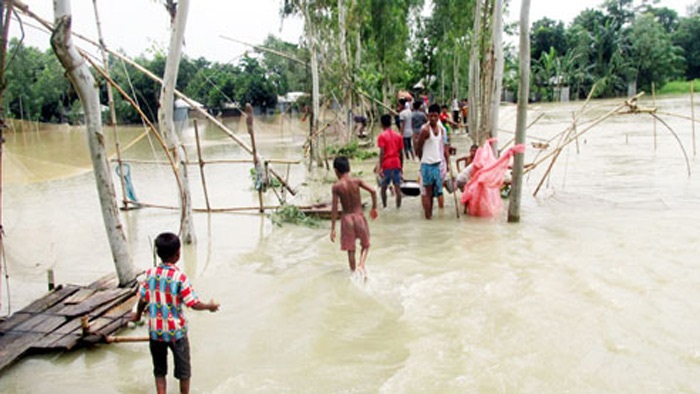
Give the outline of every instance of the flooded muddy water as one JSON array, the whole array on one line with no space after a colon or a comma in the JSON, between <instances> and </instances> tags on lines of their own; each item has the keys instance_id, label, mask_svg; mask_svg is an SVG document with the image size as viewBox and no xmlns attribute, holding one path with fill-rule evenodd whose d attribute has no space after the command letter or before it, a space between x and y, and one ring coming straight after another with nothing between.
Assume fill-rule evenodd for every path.
<instances>
[{"instance_id":1,"label":"flooded muddy water","mask_svg":"<svg viewBox=\"0 0 700 394\"><path fill-rule=\"evenodd\" d=\"M292 225L274 226L268 217L254 213L195 213L196 245L186 247L180 265L189 275L201 298L217 300L222 305L219 313L188 311L193 369L193 393L487 393L700 392L700 302L699 252L700 164L693 152L690 120L662 115L678 135L690 156L690 178L678 142L657 122L656 149L652 118L643 114L617 116L598 125L565 149L537 197L532 195L548 164L539 165L525 180L520 224L508 224L504 216L493 219L456 218L451 194L431 222L423 219L419 199L406 197L400 211L390 204L371 225L372 244L367 265L370 279L364 284L348 273L346 255L329 238L329 221L314 229ZM59 127L7 134L4 160L3 215L11 300L2 282L2 313L18 310L46 292L46 269L53 268L57 282L85 284L114 270L104 232L83 132L78 128ZM26 358L0 374L0 393L153 393L151 358L146 344L131 343ZM121 213L134 261L142 270L153 264L151 242L160 231L178 231L177 211L148 208ZM204 168L212 207L257 206L250 176L251 164L209 164ZM266 158L300 160L308 124L272 117L256 121L258 147ZM169 167L140 162L130 165L136 193L141 202L177 206L177 190ZM300 190L291 203L329 201L333 173L301 164L290 167L289 182ZM545 114L529 131L530 136L547 139L565 129L581 103L532 106L529 119ZM218 130L199 122L206 159L247 159L247 154ZM123 153L130 160L163 160L155 140L144 139ZM658 100L659 110L690 116L687 96ZM577 129L618 105L619 100L594 102ZM195 207L205 206L198 168L189 170ZM373 161L352 162L353 172L372 182ZM514 130L515 109L503 107L501 128ZM142 132L142 128L120 128L123 146ZM184 135L190 157L197 158L191 126ZM459 156L469 150L466 136L455 136ZM235 118L228 123L243 138L247 138L243 124ZM121 335L145 335L146 327L125 330ZM526 163L534 160L539 151L528 145ZM177 392L175 379L169 376L169 392ZM269 192L265 202L275 205L278 200ZM417 171L417 163L408 163L408 173ZM512 138L503 131L501 141Z\"/></svg>"}]
</instances>

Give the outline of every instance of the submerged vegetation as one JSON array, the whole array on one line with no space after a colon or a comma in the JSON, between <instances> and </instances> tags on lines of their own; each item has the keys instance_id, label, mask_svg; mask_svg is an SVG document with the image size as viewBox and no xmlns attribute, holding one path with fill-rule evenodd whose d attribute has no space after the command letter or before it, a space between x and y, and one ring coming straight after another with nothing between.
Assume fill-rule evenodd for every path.
<instances>
[{"instance_id":1,"label":"submerged vegetation","mask_svg":"<svg viewBox=\"0 0 700 394\"><path fill-rule=\"evenodd\" d=\"M370 158L374 158L378 156L377 150L369 150L359 146L358 141L353 141L348 144L340 147L329 147L328 150L329 155L334 156L344 156L350 159L365 160Z\"/></svg>"},{"instance_id":2,"label":"submerged vegetation","mask_svg":"<svg viewBox=\"0 0 700 394\"><path fill-rule=\"evenodd\" d=\"M306 215L296 205L283 205L272 213L269 216L273 224L280 227L284 224L292 224L315 228L320 227L320 221L318 218Z\"/></svg>"}]
</instances>

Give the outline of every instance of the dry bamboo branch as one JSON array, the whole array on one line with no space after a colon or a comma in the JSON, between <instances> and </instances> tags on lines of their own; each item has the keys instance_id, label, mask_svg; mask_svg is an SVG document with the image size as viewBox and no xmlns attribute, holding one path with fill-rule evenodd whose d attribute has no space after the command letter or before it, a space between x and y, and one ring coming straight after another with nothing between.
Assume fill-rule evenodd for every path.
<instances>
[{"instance_id":1,"label":"dry bamboo branch","mask_svg":"<svg viewBox=\"0 0 700 394\"><path fill-rule=\"evenodd\" d=\"M563 149L563 147L574 141L583 134L587 132L611 116L618 114L619 110L629 105L631 100L635 100L640 97L645 93L641 92L635 96L631 99L622 103L607 113L603 115L598 118L585 128L577 133L571 138L565 141L562 145L557 147L554 151L550 152L540 159L532 164L529 168L525 169L525 172L528 172L535 168L544 161L555 155L557 151Z\"/></svg>"},{"instance_id":2,"label":"dry bamboo branch","mask_svg":"<svg viewBox=\"0 0 700 394\"><path fill-rule=\"evenodd\" d=\"M671 127L662 119L658 117L655 113L651 113L651 117L652 116L661 122L672 134L678 143L680 147L685 158L686 165L689 178L691 175L691 168L689 162L688 156L684 147L679 137Z\"/></svg>"}]
</instances>

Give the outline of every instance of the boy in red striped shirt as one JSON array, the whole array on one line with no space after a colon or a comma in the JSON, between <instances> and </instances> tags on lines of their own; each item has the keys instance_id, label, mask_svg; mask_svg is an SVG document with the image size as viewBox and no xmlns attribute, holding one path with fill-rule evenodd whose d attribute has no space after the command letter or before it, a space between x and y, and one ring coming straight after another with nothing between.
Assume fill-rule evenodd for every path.
<instances>
[{"instance_id":1,"label":"boy in red striped shirt","mask_svg":"<svg viewBox=\"0 0 700 394\"><path fill-rule=\"evenodd\" d=\"M199 300L186 274L178 269L176 265L180 257L180 241L177 235L168 232L159 234L155 241L156 251L162 262L157 266L146 271L145 278L140 284L139 293L140 297L135 315L132 320L136 322L141 320L142 313L148 308L149 324L149 344L154 366L157 394L166 394L167 356L168 347L172 351L175 363L175 376L180 382L180 392L185 394L189 392L191 372L189 342L187 336L187 326L184 314L183 304L195 310L208 310L212 312L218 311L220 305L212 301L204 303Z\"/></svg>"}]
</instances>

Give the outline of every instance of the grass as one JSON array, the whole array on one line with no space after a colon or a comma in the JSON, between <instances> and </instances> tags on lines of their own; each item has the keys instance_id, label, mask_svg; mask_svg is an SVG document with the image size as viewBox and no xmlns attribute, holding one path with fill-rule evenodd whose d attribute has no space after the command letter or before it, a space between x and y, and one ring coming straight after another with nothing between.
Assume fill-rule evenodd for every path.
<instances>
[{"instance_id":1,"label":"grass","mask_svg":"<svg viewBox=\"0 0 700 394\"><path fill-rule=\"evenodd\" d=\"M688 94L690 91L690 87L691 81L673 81L666 84L660 89L655 92L659 95L672 94ZM700 79L694 79L693 84L694 92L700 92Z\"/></svg>"},{"instance_id":2,"label":"grass","mask_svg":"<svg viewBox=\"0 0 700 394\"><path fill-rule=\"evenodd\" d=\"M305 215L297 206L291 205L283 205L274 212L269 215L270 218L273 224L280 227L285 223L307 226L307 227L316 228L320 226L320 221L318 218Z\"/></svg>"},{"instance_id":3,"label":"grass","mask_svg":"<svg viewBox=\"0 0 700 394\"><path fill-rule=\"evenodd\" d=\"M354 141L342 147L329 147L328 150L329 155L334 156L345 156L351 159L365 160L370 158L377 157L377 152L373 150L369 150L361 148L356 141Z\"/></svg>"}]
</instances>

